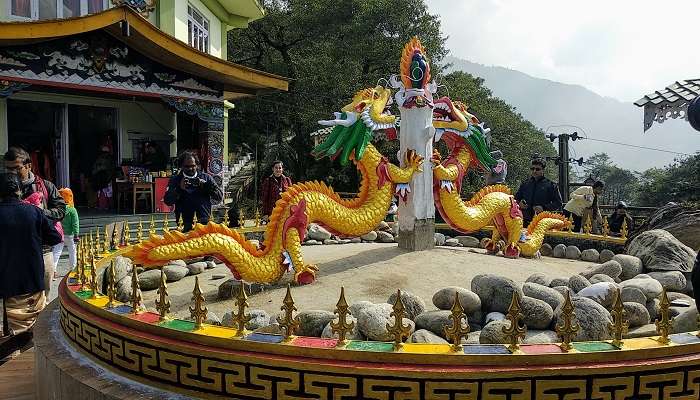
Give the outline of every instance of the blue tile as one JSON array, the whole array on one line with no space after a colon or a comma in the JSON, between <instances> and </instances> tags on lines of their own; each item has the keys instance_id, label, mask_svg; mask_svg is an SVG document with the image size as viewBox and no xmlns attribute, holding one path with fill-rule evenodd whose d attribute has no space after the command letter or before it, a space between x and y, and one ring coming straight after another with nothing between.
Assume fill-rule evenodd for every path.
<instances>
[{"instance_id":1,"label":"blue tile","mask_svg":"<svg viewBox=\"0 0 700 400\"><path fill-rule=\"evenodd\" d=\"M505 346L499 345L465 345L464 348L464 354L510 354L510 352Z\"/></svg>"},{"instance_id":2,"label":"blue tile","mask_svg":"<svg viewBox=\"0 0 700 400\"><path fill-rule=\"evenodd\" d=\"M692 334L686 333L681 333L677 334L674 334L669 336L670 340L674 343L679 344L681 344L700 343L700 338Z\"/></svg>"},{"instance_id":3,"label":"blue tile","mask_svg":"<svg viewBox=\"0 0 700 400\"><path fill-rule=\"evenodd\" d=\"M130 306L126 305L119 305L119 306L112 308L107 308L108 311L118 314L128 314L132 312L132 308Z\"/></svg>"},{"instance_id":4,"label":"blue tile","mask_svg":"<svg viewBox=\"0 0 700 400\"><path fill-rule=\"evenodd\" d=\"M267 334L257 333L253 333L244 337L245 340L260 342L269 343L279 343L283 341L284 337L281 335Z\"/></svg>"}]
</instances>

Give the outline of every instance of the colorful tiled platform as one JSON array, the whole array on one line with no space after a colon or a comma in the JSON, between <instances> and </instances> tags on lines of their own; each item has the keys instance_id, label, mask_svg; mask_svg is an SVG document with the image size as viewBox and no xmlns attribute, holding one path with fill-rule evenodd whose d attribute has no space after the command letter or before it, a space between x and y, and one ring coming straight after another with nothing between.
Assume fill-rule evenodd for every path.
<instances>
[{"instance_id":1,"label":"colorful tiled platform","mask_svg":"<svg viewBox=\"0 0 700 400\"><path fill-rule=\"evenodd\" d=\"M396 352L392 343L365 341L350 341L341 347L335 339L296 337L286 340L280 335L252 333L237 337L235 328L206 325L196 330L194 322L176 319L161 320L157 314L146 312L135 314L129 305L118 303L107 309L105 297L92 298L92 292L64 281L60 288L60 323L70 343L97 362L126 377L175 392L202 398L250 398L381 399L385 398L430 399L700 399L700 341L695 332L671 335L669 345L661 345L654 337L625 340L619 348L606 341L573 343L573 351L566 353L555 344L523 345L517 354L512 354L505 345L465 345L458 353L446 344L405 344ZM110 262L108 257L100 261L98 269Z\"/></svg>"}]
</instances>

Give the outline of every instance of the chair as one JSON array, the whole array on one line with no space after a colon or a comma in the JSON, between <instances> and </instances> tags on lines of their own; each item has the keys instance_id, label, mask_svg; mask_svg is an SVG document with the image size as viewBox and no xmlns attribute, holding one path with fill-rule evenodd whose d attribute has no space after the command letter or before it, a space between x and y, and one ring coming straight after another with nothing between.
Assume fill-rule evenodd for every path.
<instances>
[{"instance_id":1,"label":"chair","mask_svg":"<svg viewBox=\"0 0 700 400\"><path fill-rule=\"evenodd\" d=\"M153 183L133 183L132 191L133 195L133 214L136 214L136 209L137 197L140 195L144 195L148 196L149 203L150 213L153 213L155 209L154 204L155 197L154 194Z\"/></svg>"}]
</instances>

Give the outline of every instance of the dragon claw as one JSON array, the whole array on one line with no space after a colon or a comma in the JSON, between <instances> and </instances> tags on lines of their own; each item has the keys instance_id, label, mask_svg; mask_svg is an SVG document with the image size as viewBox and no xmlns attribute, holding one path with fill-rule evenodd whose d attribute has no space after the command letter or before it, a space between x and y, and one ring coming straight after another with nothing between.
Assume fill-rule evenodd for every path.
<instances>
[{"instance_id":1,"label":"dragon claw","mask_svg":"<svg viewBox=\"0 0 700 400\"><path fill-rule=\"evenodd\" d=\"M505 248L503 252L505 257L508 258L518 258L520 254L520 249L515 244L511 244Z\"/></svg>"},{"instance_id":2,"label":"dragon claw","mask_svg":"<svg viewBox=\"0 0 700 400\"><path fill-rule=\"evenodd\" d=\"M318 270L318 266L311 264L313 265L306 265L304 270L299 272L295 273L294 279L296 283L303 284L309 284L315 282L315 275Z\"/></svg>"}]
</instances>

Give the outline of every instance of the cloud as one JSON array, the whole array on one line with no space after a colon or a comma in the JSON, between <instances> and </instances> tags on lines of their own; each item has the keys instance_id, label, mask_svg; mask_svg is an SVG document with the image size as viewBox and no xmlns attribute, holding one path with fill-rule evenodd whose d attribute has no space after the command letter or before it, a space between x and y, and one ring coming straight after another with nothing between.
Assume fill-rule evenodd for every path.
<instances>
[{"instance_id":1,"label":"cloud","mask_svg":"<svg viewBox=\"0 0 700 400\"><path fill-rule=\"evenodd\" d=\"M696 51L697 25L696 17L700 14L700 2L696 0L679 0L672 2L616 0L592 0L584 2L553 0L427 0L430 12L440 15L444 34L449 35L447 46L454 56L489 65L497 65L516 69L534 76L569 83L582 85L600 94L626 101L634 101L646 94L662 88L678 80L700 78L700 52Z\"/></svg>"}]
</instances>

